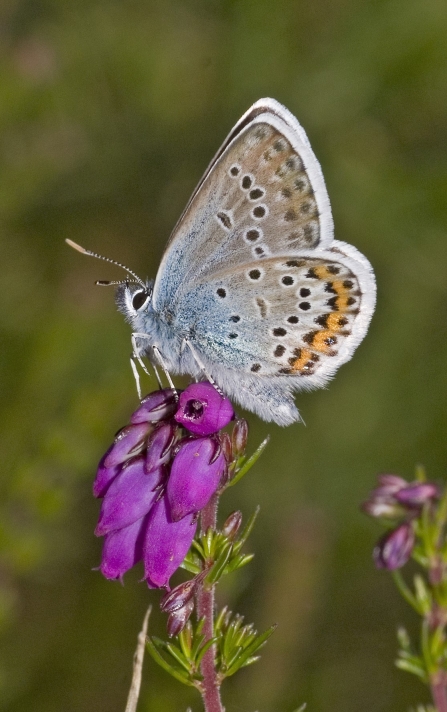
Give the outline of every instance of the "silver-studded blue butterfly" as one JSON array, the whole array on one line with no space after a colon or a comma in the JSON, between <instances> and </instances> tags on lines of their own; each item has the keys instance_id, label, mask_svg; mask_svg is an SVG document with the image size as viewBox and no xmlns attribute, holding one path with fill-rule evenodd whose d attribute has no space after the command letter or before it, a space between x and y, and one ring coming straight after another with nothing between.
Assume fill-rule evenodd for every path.
<instances>
[{"instance_id":1,"label":"silver-studded blue butterfly","mask_svg":"<svg viewBox=\"0 0 447 712\"><path fill-rule=\"evenodd\" d=\"M331 209L321 169L302 127L287 109L273 99L261 99L246 112L230 133L206 171L172 233L154 282L122 283L117 290L117 306L132 326L134 350L173 373L212 378L226 395L265 420L287 425L299 419L292 393L323 386L352 355L366 333L374 310L376 294L375 280L371 264L356 248L334 239Z\"/></svg>"}]
</instances>

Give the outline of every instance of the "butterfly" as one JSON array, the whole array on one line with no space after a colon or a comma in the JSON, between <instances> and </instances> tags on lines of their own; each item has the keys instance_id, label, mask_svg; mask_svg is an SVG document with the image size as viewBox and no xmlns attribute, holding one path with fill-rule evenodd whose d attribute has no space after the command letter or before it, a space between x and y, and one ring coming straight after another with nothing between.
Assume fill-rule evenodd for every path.
<instances>
[{"instance_id":1,"label":"butterfly","mask_svg":"<svg viewBox=\"0 0 447 712\"><path fill-rule=\"evenodd\" d=\"M132 327L134 350L138 357L144 355L168 372L212 379L224 394L263 419L285 425L301 419L294 402L294 392L323 386L352 355L366 333L375 308L376 290L374 274L369 261L353 246L334 239L331 207L320 165L299 122L286 108L270 97L256 102L238 121L207 168L170 237L155 280L119 283L116 295L117 306Z\"/></svg>"}]
</instances>

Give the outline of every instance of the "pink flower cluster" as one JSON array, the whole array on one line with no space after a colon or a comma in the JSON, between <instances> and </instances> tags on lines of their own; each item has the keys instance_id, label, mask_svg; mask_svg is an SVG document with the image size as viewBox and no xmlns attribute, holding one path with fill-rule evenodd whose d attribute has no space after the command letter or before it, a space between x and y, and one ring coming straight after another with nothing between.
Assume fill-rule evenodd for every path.
<instances>
[{"instance_id":1,"label":"pink flower cluster","mask_svg":"<svg viewBox=\"0 0 447 712\"><path fill-rule=\"evenodd\" d=\"M220 395L212 384L204 382L191 385L179 395L171 389L160 390L146 396L131 417L130 424L119 431L112 445L100 461L93 487L94 496L103 499L95 535L105 537L100 570L107 579L121 579L126 572L142 559L144 565L144 577L150 587L169 587L169 579L185 558L195 535L197 516L218 489L226 470L226 462L218 432L234 418L233 408L229 400Z\"/></svg>"}]
</instances>

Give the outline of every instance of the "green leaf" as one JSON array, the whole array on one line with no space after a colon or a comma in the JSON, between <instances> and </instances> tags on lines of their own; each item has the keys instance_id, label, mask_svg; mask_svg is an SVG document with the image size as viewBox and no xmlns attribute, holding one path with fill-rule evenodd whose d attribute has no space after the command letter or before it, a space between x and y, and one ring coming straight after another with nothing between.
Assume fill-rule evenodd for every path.
<instances>
[{"instance_id":1,"label":"green leaf","mask_svg":"<svg viewBox=\"0 0 447 712\"><path fill-rule=\"evenodd\" d=\"M419 665L413 664L409 661L401 659L398 659L395 663L398 668L405 671L415 675L421 679L425 682L427 682L427 677L424 669Z\"/></svg>"},{"instance_id":2,"label":"green leaf","mask_svg":"<svg viewBox=\"0 0 447 712\"><path fill-rule=\"evenodd\" d=\"M231 555L233 549L233 545L229 542L227 542L226 546L223 547L221 552L219 556L211 568L205 579L205 584L212 585L216 583L224 573Z\"/></svg>"},{"instance_id":3,"label":"green leaf","mask_svg":"<svg viewBox=\"0 0 447 712\"><path fill-rule=\"evenodd\" d=\"M240 554L229 562L225 570L225 574L229 574L236 570L241 568L252 561L255 555L251 554L244 555Z\"/></svg>"},{"instance_id":4,"label":"green leaf","mask_svg":"<svg viewBox=\"0 0 447 712\"><path fill-rule=\"evenodd\" d=\"M197 687L196 683L192 681L188 675L180 668L169 663L158 651L151 638L147 636L146 645L149 653L156 663L173 677L184 684L190 686Z\"/></svg>"},{"instance_id":5,"label":"green leaf","mask_svg":"<svg viewBox=\"0 0 447 712\"><path fill-rule=\"evenodd\" d=\"M192 626L189 620L186 625L179 635L178 634L178 639L183 653L186 659L190 661L194 659L192 655L192 638L193 640Z\"/></svg>"},{"instance_id":6,"label":"green leaf","mask_svg":"<svg viewBox=\"0 0 447 712\"><path fill-rule=\"evenodd\" d=\"M401 573L399 570L393 570L392 572L393 578L397 587L402 595L409 604L419 613L421 613L418 601L409 588L405 582Z\"/></svg>"},{"instance_id":7,"label":"green leaf","mask_svg":"<svg viewBox=\"0 0 447 712\"><path fill-rule=\"evenodd\" d=\"M260 511L260 506L257 506L241 533L234 547L235 552L238 553L247 540L253 528Z\"/></svg>"},{"instance_id":8,"label":"green leaf","mask_svg":"<svg viewBox=\"0 0 447 712\"><path fill-rule=\"evenodd\" d=\"M251 663L248 662L253 656L255 652L265 645L265 644L276 628L276 623L263 633L256 637L254 641L244 649L233 664L228 669L225 673L225 677L228 677L234 674L238 669Z\"/></svg>"},{"instance_id":9,"label":"green leaf","mask_svg":"<svg viewBox=\"0 0 447 712\"><path fill-rule=\"evenodd\" d=\"M185 559L179 567L195 575L201 572L201 567L196 565Z\"/></svg>"},{"instance_id":10,"label":"green leaf","mask_svg":"<svg viewBox=\"0 0 447 712\"><path fill-rule=\"evenodd\" d=\"M183 653L175 644L171 643L165 643L166 649L173 658L183 667L189 672L191 671L191 666L190 662L186 656Z\"/></svg>"},{"instance_id":11,"label":"green leaf","mask_svg":"<svg viewBox=\"0 0 447 712\"><path fill-rule=\"evenodd\" d=\"M414 576L414 583L416 599L418 603L419 612L423 615L429 614L432 606L432 596L425 581L421 575L418 574Z\"/></svg>"},{"instance_id":12,"label":"green leaf","mask_svg":"<svg viewBox=\"0 0 447 712\"><path fill-rule=\"evenodd\" d=\"M259 458L266 447L269 441L270 437L268 436L259 446L255 452L242 466L236 473L232 479L226 484L225 489L234 485L241 480L244 475L250 470Z\"/></svg>"},{"instance_id":13,"label":"green leaf","mask_svg":"<svg viewBox=\"0 0 447 712\"><path fill-rule=\"evenodd\" d=\"M408 633L405 628L401 626L401 627L398 628L397 635L398 641L401 648L405 651L409 651L410 649L410 639Z\"/></svg>"}]
</instances>

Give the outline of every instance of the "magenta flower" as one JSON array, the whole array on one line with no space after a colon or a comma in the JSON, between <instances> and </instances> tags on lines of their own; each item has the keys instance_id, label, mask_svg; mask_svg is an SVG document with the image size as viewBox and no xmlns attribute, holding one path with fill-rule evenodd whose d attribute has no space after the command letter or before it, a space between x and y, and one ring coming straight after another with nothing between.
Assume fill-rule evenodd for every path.
<instances>
[{"instance_id":1,"label":"magenta flower","mask_svg":"<svg viewBox=\"0 0 447 712\"><path fill-rule=\"evenodd\" d=\"M373 557L377 568L384 568L390 570L401 568L409 560L415 544L415 536L414 529L411 522L404 522L395 529L389 531L380 539L373 552Z\"/></svg>"},{"instance_id":2,"label":"magenta flower","mask_svg":"<svg viewBox=\"0 0 447 712\"><path fill-rule=\"evenodd\" d=\"M167 495L173 520L177 521L189 514L200 511L208 502L217 489L226 466L225 458L218 444L212 438L202 438L184 442L178 451L173 462L169 479L167 485Z\"/></svg>"},{"instance_id":3,"label":"magenta flower","mask_svg":"<svg viewBox=\"0 0 447 712\"><path fill-rule=\"evenodd\" d=\"M180 396L178 409L174 416L176 421L192 433L201 436L210 435L225 427L234 417L234 410L229 400L219 394L215 387L208 382L201 382L187 387Z\"/></svg>"},{"instance_id":4,"label":"magenta flower","mask_svg":"<svg viewBox=\"0 0 447 712\"><path fill-rule=\"evenodd\" d=\"M142 517L130 525L112 532L105 536L100 570L106 578L122 580L124 574L142 559L142 536L144 533L146 523L146 517Z\"/></svg>"},{"instance_id":5,"label":"magenta flower","mask_svg":"<svg viewBox=\"0 0 447 712\"><path fill-rule=\"evenodd\" d=\"M143 398L138 409L131 415L131 423L136 424L145 422L152 423L167 419L174 415L177 408L178 397L176 392L172 389L165 389L156 391Z\"/></svg>"},{"instance_id":6,"label":"magenta flower","mask_svg":"<svg viewBox=\"0 0 447 712\"><path fill-rule=\"evenodd\" d=\"M145 466L145 459L142 455L126 464L110 485L103 500L95 533L98 536L102 536L110 532L125 527L139 519L149 512L157 496L156 488L161 482L162 472L161 468L154 470L148 475Z\"/></svg>"},{"instance_id":7,"label":"magenta flower","mask_svg":"<svg viewBox=\"0 0 447 712\"><path fill-rule=\"evenodd\" d=\"M378 476L379 486L372 491L368 499L362 506L362 510L367 514L373 517L394 520L398 520L404 517L412 517L418 514L424 504L439 497L439 489L434 483L426 482L415 482L409 483L399 476L388 474Z\"/></svg>"},{"instance_id":8,"label":"magenta flower","mask_svg":"<svg viewBox=\"0 0 447 712\"><path fill-rule=\"evenodd\" d=\"M171 514L168 499L164 495L154 506L150 514L143 547L143 556L145 571L145 578L151 588L168 587L170 578L177 569L184 559L190 547L196 531L196 523L194 515L190 514L179 521L173 521Z\"/></svg>"},{"instance_id":9,"label":"magenta flower","mask_svg":"<svg viewBox=\"0 0 447 712\"><path fill-rule=\"evenodd\" d=\"M418 483L413 483L399 490L395 495L396 500L405 506L410 507L420 508L428 501L439 498L439 488L434 483L424 482L425 483L420 482Z\"/></svg>"},{"instance_id":10,"label":"magenta flower","mask_svg":"<svg viewBox=\"0 0 447 712\"><path fill-rule=\"evenodd\" d=\"M195 534L197 516L219 487L226 468L226 462L221 443L221 436L216 433L234 417L232 404L220 395L210 383L201 383L190 386L180 397L170 388L147 395L132 416L130 424L120 430L112 445L100 461L93 487L94 495L103 499L95 535L105 537L100 570L106 578L122 580L124 574L142 559L148 586L169 588L169 579L185 558ZM173 628L185 624L190 614L190 604L171 621ZM214 437L202 437L211 433Z\"/></svg>"}]
</instances>

